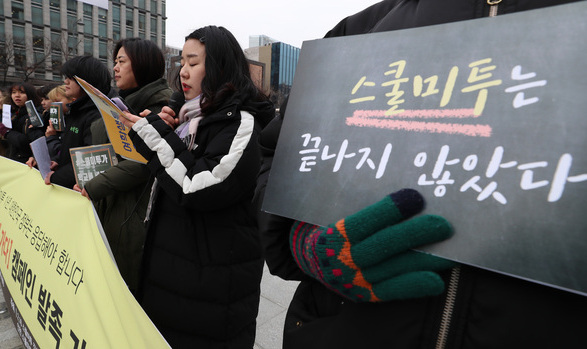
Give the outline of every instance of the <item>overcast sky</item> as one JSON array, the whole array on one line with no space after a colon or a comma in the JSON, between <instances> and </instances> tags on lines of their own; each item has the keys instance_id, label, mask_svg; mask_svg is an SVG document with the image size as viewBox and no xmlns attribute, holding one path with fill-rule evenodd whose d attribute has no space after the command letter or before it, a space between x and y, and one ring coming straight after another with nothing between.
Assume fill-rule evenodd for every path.
<instances>
[{"instance_id":1,"label":"overcast sky","mask_svg":"<svg viewBox=\"0 0 587 349\"><path fill-rule=\"evenodd\" d=\"M173 47L182 48L185 36L194 30L203 26L210 25L224 26L235 35L243 49L248 48L249 35L265 35L282 42L301 48L302 42L306 40L320 39L331 28L344 18L380 1L381 0L212 0L204 1L166 0L166 44Z\"/></svg>"}]
</instances>

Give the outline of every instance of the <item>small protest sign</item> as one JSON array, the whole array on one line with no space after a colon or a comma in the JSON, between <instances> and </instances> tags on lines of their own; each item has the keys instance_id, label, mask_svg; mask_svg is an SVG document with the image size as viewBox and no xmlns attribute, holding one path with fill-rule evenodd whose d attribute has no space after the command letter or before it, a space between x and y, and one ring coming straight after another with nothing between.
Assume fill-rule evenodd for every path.
<instances>
[{"instance_id":1,"label":"small protest sign","mask_svg":"<svg viewBox=\"0 0 587 349\"><path fill-rule=\"evenodd\" d=\"M28 116L30 122L33 127L40 127L44 126L44 125L43 121L35 107L33 103L33 101L29 100L24 103L26 104L25 105L27 110Z\"/></svg>"},{"instance_id":2,"label":"small protest sign","mask_svg":"<svg viewBox=\"0 0 587 349\"><path fill-rule=\"evenodd\" d=\"M85 184L98 175L118 163L114 150L111 144L104 144L98 145L84 147L72 148L70 150L70 154L77 184L80 188L83 188Z\"/></svg>"},{"instance_id":3,"label":"small protest sign","mask_svg":"<svg viewBox=\"0 0 587 349\"><path fill-rule=\"evenodd\" d=\"M50 106L49 111L49 115L50 115L49 119L54 129L59 132L63 131L65 128L65 123L63 111L63 103L61 102L53 102Z\"/></svg>"}]
</instances>

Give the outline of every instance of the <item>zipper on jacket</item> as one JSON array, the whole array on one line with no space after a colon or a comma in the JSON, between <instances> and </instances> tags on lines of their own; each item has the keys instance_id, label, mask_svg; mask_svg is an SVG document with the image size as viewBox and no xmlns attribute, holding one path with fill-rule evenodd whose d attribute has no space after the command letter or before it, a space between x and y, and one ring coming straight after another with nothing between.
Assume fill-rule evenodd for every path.
<instances>
[{"instance_id":1,"label":"zipper on jacket","mask_svg":"<svg viewBox=\"0 0 587 349\"><path fill-rule=\"evenodd\" d=\"M502 2L502 0L487 0L487 4L490 6L489 11L489 17L495 17L497 14L499 2L500 3Z\"/></svg>"},{"instance_id":2,"label":"zipper on jacket","mask_svg":"<svg viewBox=\"0 0 587 349\"><path fill-rule=\"evenodd\" d=\"M449 283L447 290L447 294L441 318L441 324L440 322L439 332L435 348L437 349L441 349L445 348L449 332L454 306L456 301L457 291L459 281L460 273L460 267L456 267L451 270L451 273Z\"/></svg>"}]
</instances>

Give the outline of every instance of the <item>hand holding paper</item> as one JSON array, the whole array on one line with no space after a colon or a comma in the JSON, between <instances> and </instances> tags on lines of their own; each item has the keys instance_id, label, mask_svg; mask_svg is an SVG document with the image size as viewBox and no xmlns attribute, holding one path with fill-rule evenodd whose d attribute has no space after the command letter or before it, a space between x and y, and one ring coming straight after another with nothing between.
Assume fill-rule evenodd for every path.
<instances>
[{"instance_id":1,"label":"hand holding paper","mask_svg":"<svg viewBox=\"0 0 587 349\"><path fill-rule=\"evenodd\" d=\"M125 111L120 114L122 117L120 120L126 127L131 128L137 121L141 119L139 116L134 115L127 111Z\"/></svg>"},{"instance_id":2,"label":"hand holding paper","mask_svg":"<svg viewBox=\"0 0 587 349\"><path fill-rule=\"evenodd\" d=\"M30 146L34 156L33 160L29 166L30 167L32 165L37 166L41 174L42 178L46 178L47 175L50 171L51 161L45 137L41 137L36 140L30 143Z\"/></svg>"},{"instance_id":3,"label":"hand holding paper","mask_svg":"<svg viewBox=\"0 0 587 349\"><path fill-rule=\"evenodd\" d=\"M9 104L3 104L2 109L2 124L9 129L13 128L12 127L11 112L11 105Z\"/></svg>"}]
</instances>

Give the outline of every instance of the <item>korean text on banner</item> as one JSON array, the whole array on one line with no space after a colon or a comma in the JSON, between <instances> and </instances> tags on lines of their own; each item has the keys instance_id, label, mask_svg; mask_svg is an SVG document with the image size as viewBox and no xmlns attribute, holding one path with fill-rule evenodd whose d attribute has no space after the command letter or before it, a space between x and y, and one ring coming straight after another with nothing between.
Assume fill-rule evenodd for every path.
<instances>
[{"instance_id":1,"label":"korean text on banner","mask_svg":"<svg viewBox=\"0 0 587 349\"><path fill-rule=\"evenodd\" d=\"M91 202L78 193L62 187L45 185L38 172L22 164L0 157L0 267L4 292L11 310L17 329L27 348L84 348L164 348L169 346L129 291L112 260L95 216Z\"/></svg>"}]
</instances>

